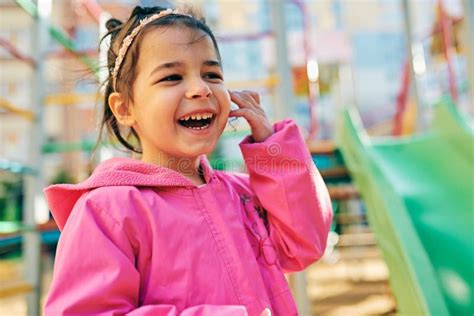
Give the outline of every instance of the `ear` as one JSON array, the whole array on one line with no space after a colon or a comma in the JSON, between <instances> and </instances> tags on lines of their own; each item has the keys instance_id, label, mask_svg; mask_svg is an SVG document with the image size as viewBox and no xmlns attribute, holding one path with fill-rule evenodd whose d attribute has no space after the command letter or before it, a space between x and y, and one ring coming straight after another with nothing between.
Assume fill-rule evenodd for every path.
<instances>
[{"instance_id":1,"label":"ear","mask_svg":"<svg viewBox=\"0 0 474 316\"><path fill-rule=\"evenodd\" d=\"M115 117L119 123L125 126L131 127L135 122L133 107L128 104L125 97L120 92L114 92L109 95L108 102L110 108Z\"/></svg>"}]
</instances>

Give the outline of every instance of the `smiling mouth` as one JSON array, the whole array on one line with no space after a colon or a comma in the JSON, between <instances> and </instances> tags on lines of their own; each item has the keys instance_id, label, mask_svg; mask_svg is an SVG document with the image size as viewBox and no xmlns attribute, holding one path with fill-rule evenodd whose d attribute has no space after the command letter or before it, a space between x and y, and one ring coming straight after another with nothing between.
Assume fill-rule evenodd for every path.
<instances>
[{"instance_id":1,"label":"smiling mouth","mask_svg":"<svg viewBox=\"0 0 474 316\"><path fill-rule=\"evenodd\" d=\"M181 125L187 128L195 130L200 130L208 128L212 123L216 116L214 114L210 113L203 113L205 114L190 115L179 119L178 122Z\"/></svg>"}]
</instances>

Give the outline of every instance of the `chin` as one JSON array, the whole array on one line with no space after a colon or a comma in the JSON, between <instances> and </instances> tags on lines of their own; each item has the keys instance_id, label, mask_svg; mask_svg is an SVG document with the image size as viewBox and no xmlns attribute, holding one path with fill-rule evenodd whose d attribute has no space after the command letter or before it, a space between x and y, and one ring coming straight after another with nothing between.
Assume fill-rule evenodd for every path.
<instances>
[{"instance_id":1,"label":"chin","mask_svg":"<svg viewBox=\"0 0 474 316\"><path fill-rule=\"evenodd\" d=\"M199 148L189 150L189 148L186 152L186 156L188 156L188 158L195 158L204 154L205 155L212 153L212 152L215 148L215 144L214 146L207 146Z\"/></svg>"}]
</instances>

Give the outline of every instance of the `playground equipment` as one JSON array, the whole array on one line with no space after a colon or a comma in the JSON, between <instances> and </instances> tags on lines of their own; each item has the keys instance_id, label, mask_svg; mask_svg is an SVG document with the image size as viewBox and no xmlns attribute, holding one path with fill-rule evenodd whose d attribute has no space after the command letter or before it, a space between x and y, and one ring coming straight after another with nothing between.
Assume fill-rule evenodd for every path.
<instances>
[{"instance_id":1,"label":"playground equipment","mask_svg":"<svg viewBox=\"0 0 474 316\"><path fill-rule=\"evenodd\" d=\"M419 90L415 68L414 44L423 46L423 42L429 39L432 43L439 42L437 50L441 53L446 64L449 88L449 94L452 100L457 103L459 94L454 67L454 56L457 55L454 38L454 24L459 23L462 19L457 19L448 16L445 6L442 0L438 0L436 4L437 18L432 27L430 33L418 38L413 38L412 15L408 0L403 0L403 12L405 16L405 30L408 48L407 53L407 60L404 62L400 88L396 100L396 112L393 121L392 135L397 136L405 134L404 130L408 130L408 133L412 132L410 127L415 123L410 121L417 119L419 123L421 114L419 110L422 108L423 101L419 94ZM414 115L406 115L408 110L408 105L410 97L410 86L412 86L412 94L414 105ZM425 69L423 52L419 52L417 58L422 60ZM469 12L466 12L464 19L469 20ZM466 4L465 10L470 10ZM466 59L469 61L470 57L466 55ZM465 44L467 48L471 45Z\"/></svg>"},{"instance_id":2,"label":"playground equipment","mask_svg":"<svg viewBox=\"0 0 474 316\"><path fill-rule=\"evenodd\" d=\"M354 108L345 111L338 132L338 143L358 189L367 205L369 222L376 235L376 239L390 270L390 280L400 314L405 315L472 315L474 310L474 242L472 235L474 224L474 194L472 183L474 176L474 134L471 128L463 121L450 101L442 101L436 108L432 128L424 134L402 138L369 139Z\"/></svg>"}]
</instances>

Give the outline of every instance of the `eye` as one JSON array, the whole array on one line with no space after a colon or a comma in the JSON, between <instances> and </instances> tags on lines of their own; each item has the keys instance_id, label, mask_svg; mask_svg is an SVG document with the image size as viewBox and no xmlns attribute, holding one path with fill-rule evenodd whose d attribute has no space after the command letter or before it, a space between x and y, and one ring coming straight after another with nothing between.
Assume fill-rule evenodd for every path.
<instances>
[{"instance_id":1,"label":"eye","mask_svg":"<svg viewBox=\"0 0 474 316\"><path fill-rule=\"evenodd\" d=\"M158 81L161 82L167 82L178 81L182 79L182 76L180 75L178 75L174 74L176 75L171 75L164 78Z\"/></svg>"},{"instance_id":2,"label":"eye","mask_svg":"<svg viewBox=\"0 0 474 316\"><path fill-rule=\"evenodd\" d=\"M202 76L206 79L213 80L223 80L222 76L221 75L217 73L212 72L210 73L206 73Z\"/></svg>"}]
</instances>

